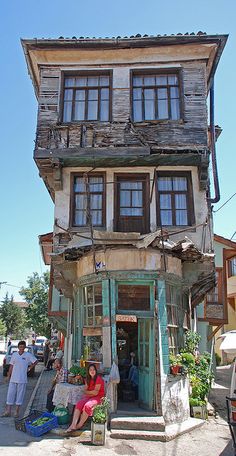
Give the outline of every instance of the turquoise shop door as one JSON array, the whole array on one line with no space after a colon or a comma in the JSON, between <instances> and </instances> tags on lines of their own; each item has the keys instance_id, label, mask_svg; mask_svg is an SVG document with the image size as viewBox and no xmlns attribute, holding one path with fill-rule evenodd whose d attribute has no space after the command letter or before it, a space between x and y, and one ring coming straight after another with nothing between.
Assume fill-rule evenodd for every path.
<instances>
[{"instance_id":1,"label":"turquoise shop door","mask_svg":"<svg viewBox=\"0 0 236 456\"><path fill-rule=\"evenodd\" d=\"M138 349L139 371L139 406L151 410L153 409L153 399L154 365L155 359L154 361L153 338L153 319L147 319L140 318L138 321Z\"/></svg>"}]
</instances>

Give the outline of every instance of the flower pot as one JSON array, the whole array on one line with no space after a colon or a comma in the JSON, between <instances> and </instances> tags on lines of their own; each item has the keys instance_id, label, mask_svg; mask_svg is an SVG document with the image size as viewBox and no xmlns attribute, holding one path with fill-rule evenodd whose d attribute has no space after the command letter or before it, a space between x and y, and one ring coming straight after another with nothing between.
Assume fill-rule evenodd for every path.
<instances>
[{"instance_id":1,"label":"flower pot","mask_svg":"<svg viewBox=\"0 0 236 456\"><path fill-rule=\"evenodd\" d=\"M180 372L181 366L177 365L172 365L171 367L170 365L170 370L172 375L176 375Z\"/></svg>"},{"instance_id":2,"label":"flower pot","mask_svg":"<svg viewBox=\"0 0 236 456\"><path fill-rule=\"evenodd\" d=\"M201 419L206 420L208 417L207 409L206 405L201 405L203 406L191 406L191 415L192 417Z\"/></svg>"},{"instance_id":3,"label":"flower pot","mask_svg":"<svg viewBox=\"0 0 236 456\"><path fill-rule=\"evenodd\" d=\"M92 420L91 429L91 440L94 445L104 445L105 443L105 431L106 423L101 424L99 423L94 423Z\"/></svg>"}]
</instances>

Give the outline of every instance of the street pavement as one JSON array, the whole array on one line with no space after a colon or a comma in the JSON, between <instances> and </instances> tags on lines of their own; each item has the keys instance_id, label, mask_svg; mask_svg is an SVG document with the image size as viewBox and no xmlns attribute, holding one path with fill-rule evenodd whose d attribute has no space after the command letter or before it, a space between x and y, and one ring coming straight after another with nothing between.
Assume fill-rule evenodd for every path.
<instances>
[{"instance_id":1,"label":"street pavement","mask_svg":"<svg viewBox=\"0 0 236 456\"><path fill-rule=\"evenodd\" d=\"M85 432L76 437L66 437L49 433L38 438L34 438L25 433L15 430L13 418L0 418L0 456L56 456L89 456L93 455L100 456L115 456L119 455L124 456L155 456L181 456L185 455L198 456L234 456L231 439L226 419L225 397L228 393L231 372L229 367L227 367L217 369L217 374L214 387L211 394L210 401L215 405L217 412L217 417L210 417L202 427L179 437L167 443L136 440L115 440L110 438L108 432L105 446L101 447L92 446L90 442L90 432ZM42 396L46 395L52 375L46 376L47 372L43 372L41 377L42 381L41 387L39 387L33 401L30 401L34 407L39 401L42 403ZM29 380L24 408L26 408L38 377L42 369L41 362L37 367L35 378ZM7 386L0 371L0 408L3 407L6 398Z\"/></svg>"}]
</instances>

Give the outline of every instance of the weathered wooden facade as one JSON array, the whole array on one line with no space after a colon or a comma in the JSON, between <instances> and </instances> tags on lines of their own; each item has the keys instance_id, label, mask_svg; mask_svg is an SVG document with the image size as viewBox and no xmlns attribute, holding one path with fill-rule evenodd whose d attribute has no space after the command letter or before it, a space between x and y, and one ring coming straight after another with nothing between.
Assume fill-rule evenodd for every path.
<instances>
[{"instance_id":1,"label":"weathered wooden facade","mask_svg":"<svg viewBox=\"0 0 236 456\"><path fill-rule=\"evenodd\" d=\"M215 284L213 244L208 170L215 133L214 127L209 138L207 99L219 60L227 39L226 35L207 35L201 32L189 35L95 39L83 38L21 40L38 102L38 118L34 158L47 188L55 204L55 214L51 260L52 295L50 313L59 320L67 313L67 361L80 358L86 348L94 359L101 357L104 369L109 369L113 358L118 357L121 376L125 373L131 357L138 365L139 379L138 396L139 404L164 416L166 422L186 419L188 415L187 386L183 380L173 379L169 374L169 352L178 350L191 317L191 311Z\"/></svg>"}]
</instances>

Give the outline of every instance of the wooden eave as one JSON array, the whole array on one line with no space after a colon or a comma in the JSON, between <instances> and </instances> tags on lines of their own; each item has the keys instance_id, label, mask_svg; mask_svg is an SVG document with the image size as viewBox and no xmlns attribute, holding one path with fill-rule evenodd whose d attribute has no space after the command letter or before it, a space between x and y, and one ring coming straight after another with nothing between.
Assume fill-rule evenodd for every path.
<instances>
[{"instance_id":1,"label":"wooden eave","mask_svg":"<svg viewBox=\"0 0 236 456\"><path fill-rule=\"evenodd\" d=\"M192 60L203 59L207 59L208 89L209 89L225 45L229 35L200 35L182 35L147 37L122 38L88 39L90 38L72 39L22 39L21 41L27 64L28 70L32 80L36 95L38 98L39 86L39 75L40 65L59 65L63 64L63 51L65 51L65 55L68 59L68 50L72 55L74 50L79 51L103 51L129 49L139 49L168 46L192 46L197 45L198 55L192 57ZM181 56L176 56L176 61L181 61ZM202 56L200 50L206 48ZM112 65L112 62L103 62L108 65ZM71 62L67 61L67 65ZM95 67L97 62L94 62Z\"/></svg>"},{"instance_id":2,"label":"wooden eave","mask_svg":"<svg viewBox=\"0 0 236 456\"><path fill-rule=\"evenodd\" d=\"M201 189L206 189L208 177L209 153L204 153L189 151L169 151L166 153L163 149L162 153L152 153L149 148L140 148L139 153L136 147L132 152L130 147L124 148L119 147L113 150L104 148L98 149L87 148L65 149L38 149L35 153L34 157L37 166L53 201L55 196L55 190L58 190L58 182L56 183L52 176L52 171L56 160L61 168L66 167L80 167L105 168L116 167L120 168L125 167L150 166L194 166L198 167L199 183Z\"/></svg>"},{"instance_id":3,"label":"wooden eave","mask_svg":"<svg viewBox=\"0 0 236 456\"><path fill-rule=\"evenodd\" d=\"M50 265L51 263L51 258L50 254L52 253L53 249L53 233L51 232L46 234L40 235L38 237L42 255L43 259L45 265Z\"/></svg>"},{"instance_id":4,"label":"wooden eave","mask_svg":"<svg viewBox=\"0 0 236 456\"><path fill-rule=\"evenodd\" d=\"M235 242L216 234L214 234L214 241L222 244L226 246L231 248L232 249L236 249L236 242Z\"/></svg>"},{"instance_id":5,"label":"wooden eave","mask_svg":"<svg viewBox=\"0 0 236 456\"><path fill-rule=\"evenodd\" d=\"M116 148L74 148L52 149L39 149L35 150L34 157L39 168L44 165L44 160L53 159L57 159L61 162L62 166L82 166L105 167L140 166L160 166L164 165L183 166L208 166L209 162L209 154L202 153L185 150L178 151L174 150L166 152L164 149L158 153L150 151L150 149L144 147L138 148L126 147L128 148L120 147Z\"/></svg>"}]
</instances>

